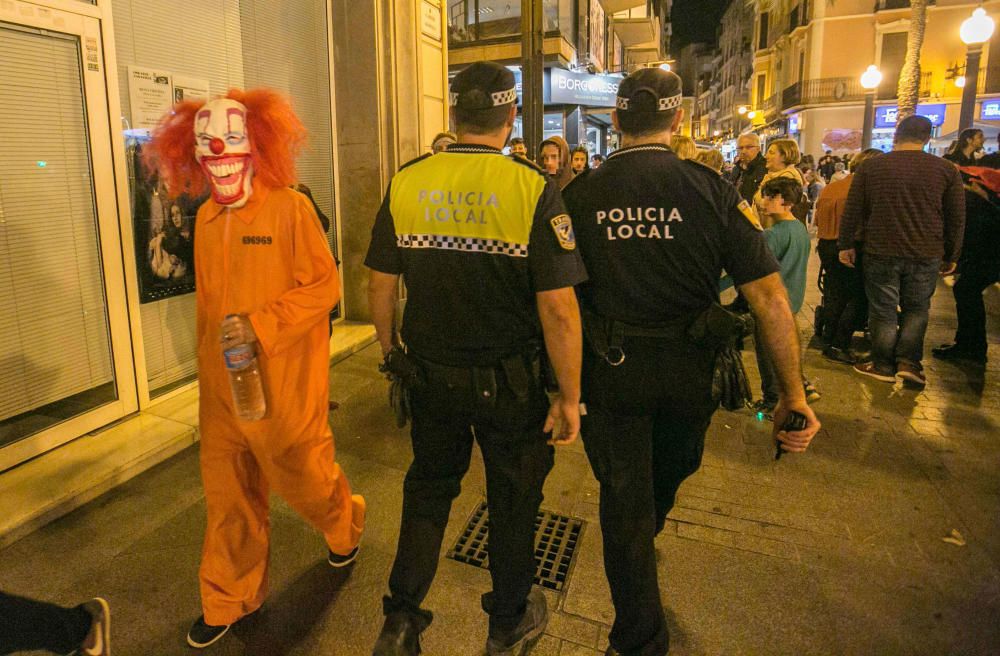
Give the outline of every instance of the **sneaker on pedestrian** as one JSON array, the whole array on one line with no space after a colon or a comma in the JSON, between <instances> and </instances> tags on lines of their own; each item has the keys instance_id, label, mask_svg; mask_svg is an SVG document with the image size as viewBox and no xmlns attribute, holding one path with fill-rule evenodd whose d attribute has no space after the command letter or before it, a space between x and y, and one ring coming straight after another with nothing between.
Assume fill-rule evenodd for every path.
<instances>
[{"instance_id":1,"label":"sneaker on pedestrian","mask_svg":"<svg viewBox=\"0 0 1000 656\"><path fill-rule=\"evenodd\" d=\"M79 656L110 656L111 652L110 641L110 627L111 615L108 601L98 597L82 604L83 609L91 615L92 619L91 628L83 644L75 653Z\"/></svg>"},{"instance_id":2,"label":"sneaker on pedestrian","mask_svg":"<svg viewBox=\"0 0 1000 656\"><path fill-rule=\"evenodd\" d=\"M828 346L823 349L822 354L827 360L838 363L852 365L856 362L848 350L832 346Z\"/></svg>"},{"instance_id":3,"label":"sneaker on pedestrian","mask_svg":"<svg viewBox=\"0 0 1000 656\"><path fill-rule=\"evenodd\" d=\"M933 357L943 360L966 360L979 363L987 363L987 354L985 349L971 349L955 343L953 344L946 344L932 349L932 353Z\"/></svg>"},{"instance_id":4,"label":"sneaker on pedestrian","mask_svg":"<svg viewBox=\"0 0 1000 656\"><path fill-rule=\"evenodd\" d=\"M393 612L386 616L381 632L373 649L372 656L418 656L421 652L419 635L427 625L413 615L403 612Z\"/></svg>"},{"instance_id":5,"label":"sneaker on pedestrian","mask_svg":"<svg viewBox=\"0 0 1000 656\"><path fill-rule=\"evenodd\" d=\"M894 375L890 373L885 373L878 370L873 361L867 361L865 362L860 362L855 364L853 368L856 372L883 382L891 383L896 381Z\"/></svg>"},{"instance_id":6,"label":"sneaker on pedestrian","mask_svg":"<svg viewBox=\"0 0 1000 656\"><path fill-rule=\"evenodd\" d=\"M822 396L810 381L804 381L804 388L806 403L811 404L821 400Z\"/></svg>"},{"instance_id":7,"label":"sneaker on pedestrian","mask_svg":"<svg viewBox=\"0 0 1000 656\"><path fill-rule=\"evenodd\" d=\"M777 404L777 400L770 400L761 398L750 405L750 409L757 414L769 419L772 417Z\"/></svg>"},{"instance_id":8,"label":"sneaker on pedestrian","mask_svg":"<svg viewBox=\"0 0 1000 656\"><path fill-rule=\"evenodd\" d=\"M338 568L343 568L353 563L357 559L360 549L360 544L349 553L345 555L340 555L335 553L331 550L328 551L328 563L331 567Z\"/></svg>"},{"instance_id":9,"label":"sneaker on pedestrian","mask_svg":"<svg viewBox=\"0 0 1000 656\"><path fill-rule=\"evenodd\" d=\"M547 603L544 595L540 590L532 589L528 596L524 614L518 626L507 635L489 637L486 644L486 656L523 656L528 653L543 633L548 621Z\"/></svg>"},{"instance_id":10,"label":"sneaker on pedestrian","mask_svg":"<svg viewBox=\"0 0 1000 656\"><path fill-rule=\"evenodd\" d=\"M187 636L187 642L189 646L200 649L207 647L221 639L230 629L231 624L217 625L210 625L206 623L203 614L195 622L192 626Z\"/></svg>"},{"instance_id":11,"label":"sneaker on pedestrian","mask_svg":"<svg viewBox=\"0 0 1000 656\"><path fill-rule=\"evenodd\" d=\"M921 388L926 386L926 377L919 368L905 363L900 363L897 367L896 378L901 380L906 384Z\"/></svg>"}]
</instances>

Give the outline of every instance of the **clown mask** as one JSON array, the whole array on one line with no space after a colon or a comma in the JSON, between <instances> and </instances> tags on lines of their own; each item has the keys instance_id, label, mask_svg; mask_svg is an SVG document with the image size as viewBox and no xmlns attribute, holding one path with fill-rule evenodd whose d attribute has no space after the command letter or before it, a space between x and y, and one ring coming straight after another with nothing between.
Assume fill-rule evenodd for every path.
<instances>
[{"instance_id":1,"label":"clown mask","mask_svg":"<svg viewBox=\"0 0 1000 656\"><path fill-rule=\"evenodd\" d=\"M218 99L207 103L196 113L194 128L196 144L196 158L211 183L213 199L221 205L238 208L246 204L252 190L251 184L253 175L250 138L246 130L246 107L237 101L226 99Z\"/></svg>"}]
</instances>

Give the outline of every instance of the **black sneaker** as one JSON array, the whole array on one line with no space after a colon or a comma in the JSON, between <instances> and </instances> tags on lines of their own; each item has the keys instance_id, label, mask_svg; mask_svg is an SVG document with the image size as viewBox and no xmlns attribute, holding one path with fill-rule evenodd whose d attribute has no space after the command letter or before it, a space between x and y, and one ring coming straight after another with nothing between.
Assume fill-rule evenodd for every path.
<instances>
[{"instance_id":1,"label":"black sneaker","mask_svg":"<svg viewBox=\"0 0 1000 656\"><path fill-rule=\"evenodd\" d=\"M522 656L528 653L541 636L548 622L547 602L543 593L533 588L527 598L526 608L522 619L516 628L507 636L489 637L486 644L486 656Z\"/></svg>"},{"instance_id":2,"label":"black sneaker","mask_svg":"<svg viewBox=\"0 0 1000 656\"><path fill-rule=\"evenodd\" d=\"M383 627L372 652L372 656L418 656L421 652L419 636L426 624L422 622L412 615L404 612L395 612L387 615Z\"/></svg>"},{"instance_id":3,"label":"black sneaker","mask_svg":"<svg viewBox=\"0 0 1000 656\"><path fill-rule=\"evenodd\" d=\"M356 560L358 556L360 548L360 543L348 555L343 555L335 554L332 550L328 552L328 564L335 568L342 568L348 566Z\"/></svg>"},{"instance_id":4,"label":"black sneaker","mask_svg":"<svg viewBox=\"0 0 1000 656\"><path fill-rule=\"evenodd\" d=\"M187 636L187 643L192 647L200 649L207 647L220 639L227 633L232 624L220 625L217 626L209 625L205 622L204 616L200 616L191 627Z\"/></svg>"},{"instance_id":5,"label":"black sneaker","mask_svg":"<svg viewBox=\"0 0 1000 656\"><path fill-rule=\"evenodd\" d=\"M851 365L855 364L855 360L848 350L832 346L828 346L823 349L822 354L824 358L833 362Z\"/></svg>"}]
</instances>

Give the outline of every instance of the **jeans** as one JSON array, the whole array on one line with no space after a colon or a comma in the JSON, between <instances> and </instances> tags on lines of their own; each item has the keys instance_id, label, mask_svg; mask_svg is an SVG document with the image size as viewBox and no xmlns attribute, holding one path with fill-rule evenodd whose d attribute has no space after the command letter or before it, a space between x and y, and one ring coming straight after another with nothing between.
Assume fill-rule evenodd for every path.
<instances>
[{"instance_id":1,"label":"jeans","mask_svg":"<svg viewBox=\"0 0 1000 656\"><path fill-rule=\"evenodd\" d=\"M44 650L59 654L66 654L80 647L90 631L93 620L92 615L81 606L68 608L15 596L0 592L0 654L8 654L21 651Z\"/></svg>"},{"instance_id":2,"label":"jeans","mask_svg":"<svg viewBox=\"0 0 1000 656\"><path fill-rule=\"evenodd\" d=\"M876 370L887 375L894 374L898 365L903 364L921 371L924 339L927 327L930 302L936 287L941 262L937 259L922 259L918 260L869 254L865 259L864 275L866 292L869 300L869 326L872 338L872 358Z\"/></svg>"},{"instance_id":3,"label":"jeans","mask_svg":"<svg viewBox=\"0 0 1000 656\"><path fill-rule=\"evenodd\" d=\"M986 314L983 293L989 286L1000 280L1000 261L995 258L971 258L962 260L959 277L953 289L956 305L958 327L955 338L955 344L967 351L986 354L987 349Z\"/></svg>"},{"instance_id":4,"label":"jeans","mask_svg":"<svg viewBox=\"0 0 1000 656\"><path fill-rule=\"evenodd\" d=\"M410 614L422 628L431 622L431 614L420 608L436 573L444 533L454 498L460 493L461 481L468 469L474 439L479 443L485 466L490 523L488 549L493 591L483 596L483 607L489 614L490 636L498 636L513 630L521 620L535 573L534 544L534 524L542 498L543 484L554 463L554 452L542 431L549 408L548 399L536 375L530 382L527 398L518 401L500 368L495 371L496 393L486 398L474 383L473 370L452 369L456 376L440 376L427 364L425 384L411 392L412 417L411 434L414 459L405 477L401 526L396 558L389 580L390 595L383 600L384 613L402 612Z\"/></svg>"},{"instance_id":5,"label":"jeans","mask_svg":"<svg viewBox=\"0 0 1000 656\"><path fill-rule=\"evenodd\" d=\"M854 332L861 327L863 317L867 304L862 274L862 255L859 251L855 268L848 267L839 261L839 251L836 240L818 240L817 251L825 272L823 293L822 336L831 346L845 350L850 347Z\"/></svg>"},{"instance_id":6,"label":"jeans","mask_svg":"<svg viewBox=\"0 0 1000 656\"><path fill-rule=\"evenodd\" d=\"M663 528L681 483L701 466L705 435L716 406L710 397L714 354L679 340L671 342L639 338L626 338L623 347L627 359L615 368L589 350L584 355L583 398L588 412L581 420L581 433L587 455L600 486L600 517L603 538L605 570L617 614L608 641L623 656L662 656L668 652L669 638L658 585L654 536Z\"/></svg>"}]
</instances>

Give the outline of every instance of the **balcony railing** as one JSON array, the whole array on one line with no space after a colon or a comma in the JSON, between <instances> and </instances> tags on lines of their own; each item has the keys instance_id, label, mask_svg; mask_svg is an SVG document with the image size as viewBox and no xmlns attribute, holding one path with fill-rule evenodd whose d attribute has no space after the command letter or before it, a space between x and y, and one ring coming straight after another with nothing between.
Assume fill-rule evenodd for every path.
<instances>
[{"instance_id":1,"label":"balcony railing","mask_svg":"<svg viewBox=\"0 0 1000 656\"><path fill-rule=\"evenodd\" d=\"M864 99L865 90L862 88L858 77L838 77L807 80L793 84L783 90L781 94L781 110L787 110L802 106L838 103L845 102L857 102ZM931 94L932 72L926 72L921 75L919 97L926 97Z\"/></svg>"}]
</instances>

